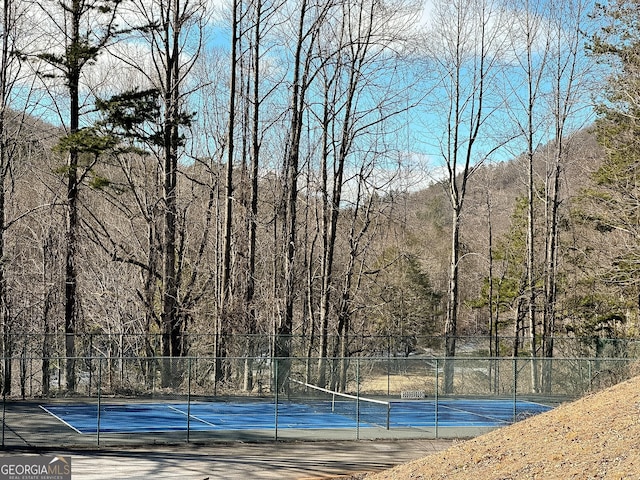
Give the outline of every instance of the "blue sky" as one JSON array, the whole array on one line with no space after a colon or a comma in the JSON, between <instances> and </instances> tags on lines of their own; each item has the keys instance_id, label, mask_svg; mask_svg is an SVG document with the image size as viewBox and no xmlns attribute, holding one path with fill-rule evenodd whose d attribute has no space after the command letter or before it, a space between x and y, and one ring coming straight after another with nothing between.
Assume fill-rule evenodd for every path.
<instances>
[{"instance_id":1,"label":"blue sky","mask_svg":"<svg viewBox=\"0 0 640 480\"><path fill-rule=\"evenodd\" d=\"M405 90L407 105L424 96L416 108L394 118L395 128L386 141L397 153L387 158L388 172L381 163L380 178L389 177L398 165L406 166L399 176L404 185L421 185L441 176L443 169L442 149L447 140L448 115L450 111L449 98L452 90L447 83L450 64L442 61L446 53L446 43L433 40L444 37L452 26L451 8L454 3L443 0L428 0L416 13L412 25L403 25L403 33L417 35L412 44L417 47L404 73L393 78L397 91ZM510 137L515 128L514 117L522 118L523 112L517 113L516 97L524 92L524 85L520 85L515 59L522 54L512 37L520 31L519 23L523 18L516 8L517 2L513 2L511 8L497 8L488 24L490 32L495 34L492 41L500 52L488 50L498 67L509 67L509 71L497 73L485 102L486 122L481 129L474 157L475 162ZM228 9L229 2L216 1L210 3L211 22L207 28L207 50L219 50L222 56L229 50ZM125 89L140 82L134 73L128 74L123 70L114 75L115 69L113 60L104 56L91 71L91 81L107 92L110 80L125 81ZM591 93L585 88L583 96L575 98L574 111L570 119L569 130L583 127L592 120ZM549 106L541 101L537 115L540 128L536 134L539 143L545 143L553 137L552 122L547 116ZM505 161L523 151L522 143L514 139L496 150L488 161ZM472 56L477 44L468 47L469 62L463 71L466 75L461 84L468 91L476 85L472 79L477 59ZM284 67L282 55L286 49L281 45L265 53L264 62L271 62L274 69ZM53 123L58 123L52 102L43 100L44 117ZM466 110L462 118L463 134L467 134L464 129L471 110ZM280 108L285 108L286 91L282 91ZM498 18L505 20L510 29L498 25ZM551 91L550 82L543 84L547 93ZM537 54L539 59L544 45L541 41ZM141 64L146 61L142 53ZM403 77L408 84L402 86ZM439 31L439 36L434 35L434 31ZM369 97L369 103L376 100Z\"/></svg>"}]
</instances>

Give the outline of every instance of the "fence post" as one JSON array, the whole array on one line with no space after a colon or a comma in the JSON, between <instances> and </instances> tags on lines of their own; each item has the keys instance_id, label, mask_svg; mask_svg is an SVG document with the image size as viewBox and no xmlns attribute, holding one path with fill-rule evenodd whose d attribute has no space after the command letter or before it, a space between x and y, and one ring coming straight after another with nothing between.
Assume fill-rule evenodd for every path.
<instances>
[{"instance_id":1,"label":"fence post","mask_svg":"<svg viewBox=\"0 0 640 480\"><path fill-rule=\"evenodd\" d=\"M102 377L102 359L100 356L98 359L99 363L98 368L98 374L97 397L98 401L97 410L97 445L100 446L100 431L101 409L101 391L102 387L101 383Z\"/></svg>"},{"instance_id":2,"label":"fence post","mask_svg":"<svg viewBox=\"0 0 640 480\"><path fill-rule=\"evenodd\" d=\"M275 426L274 432L276 442L278 439L278 406L279 400L278 383L277 378L278 380L278 359L274 357L274 368L273 370L274 378L272 378L272 383L275 387L275 396L274 400L275 406L274 414Z\"/></svg>"},{"instance_id":3,"label":"fence post","mask_svg":"<svg viewBox=\"0 0 640 480\"><path fill-rule=\"evenodd\" d=\"M190 441L190 418L191 396L191 383L192 379L191 374L191 357L187 357L188 367L188 380L187 403L187 443L191 442Z\"/></svg>"},{"instance_id":4,"label":"fence post","mask_svg":"<svg viewBox=\"0 0 640 480\"><path fill-rule=\"evenodd\" d=\"M393 368L393 374L398 374L397 358L391 354L391 336L387 334L387 359L388 363L387 382L387 395L390 396L390 378L391 374Z\"/></svg>"},{"instance_id":5,"label":"fence post","mask_svg":"<svg viewBox=\"0 0 640 480\"><path fill-rule=\"evenodd\" d=\"M513 359L513 421L515 424L517 413L517 406L516 408L517 396L517 357L514 356ZM533 365L530 366L533 368Z\"/></svg>"},{"instance_id":6,"label":"fence post","mask_svg":"<svg viewBox=\"0 0 640 480\"><path fill-rule=\"evenodd\" d=\"M89 370L88 393L88 397L91 397L91 390L93 375L93 335L91 332L89 335L89 349L88 353L89 361Z\"/></svg>"},{"instance_id":7,"label":"fence post","mask_svg":"<svg viewBox=\"0 0 640 480\"><path fill-rule=\"evenodd\" d=\"M5 445L5 434L6 412L6 388L3 388L2 399L3 404L2 413L2 446L4 449ZM6 369L3 369L3 387L5 384L4 378L6 374ZM4 363L4 358L3 361Z\"/></svg>"},{"instance_id":8,"label":"fence post","mask_svg":"<svg viewBox=\"0 0 640 480\"><path fill-rule=\"evenodd\" d=\"M435 435L436 440L438 437L438 415L439 393L439 360L437 357L435 360L435 400L434 404L435 412Z\"/></svg>"},{"instance_id":9,"label":"fence post","mask_svg":"<svg viewBox=\"0 0 640 480\"><path fill-rule=\"evenodd\" d=\"M357 357L356 360L356 440L360 439L359 435L360 427L360 357Z\"/></svg>"}]
</instances>

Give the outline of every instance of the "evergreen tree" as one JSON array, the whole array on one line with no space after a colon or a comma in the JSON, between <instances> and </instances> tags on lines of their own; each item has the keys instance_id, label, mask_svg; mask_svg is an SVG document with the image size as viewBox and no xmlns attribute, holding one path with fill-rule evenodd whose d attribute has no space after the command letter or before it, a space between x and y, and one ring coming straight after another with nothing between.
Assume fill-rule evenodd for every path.
<instances>
[{"instance_id":1,"label":"evergreen tree","mask_svg":"<svg viewBox=\"0 0 640 480\"><path fill-rule=\"evenodd\" d=\"M589 49L599 63L609 70L603 98L598 107L599 116L596 125L597 137L605 152L605 159L593 176L594 186L585 192L589 203L583 214L607 240L600 242L603 247L611 250L611 262L603 275L604 283L618 287L621 300L627 307L637 302L640 285L640 107L640 2L636 0L614 0L607 5L597 5L596 15L602 26L591 38Z\"/></svg>"},{"instance_id":2,"label":"evergreen tree","mask_svg":"<svg viewBox=\"0 0 640 480\"><path fill-rule=\"evenodd\" d=\"M60 37L51 41L58 46L37 55L39 59L47 63L53 70L41 73L44 79L62 78L69 103L68 108L58 108L63 111L68 109L68 117L60 119L65 126L66 134L57 147L67 155L66 167L59 169L66 177L66 235L65 288L65 319L66 387L72 392L76 386L75 363L75 337L77 326L78 309L77 288L77 259L79 220L79 188L94 162L97 147L96 142L101 143L91 129L84 129L81 124L82 110L81 98L83 75L87 67L95 63L98 57L118 33L117 16L120 0L72 0L56 2L47 2L40 5L57 30ZM84 161L83 154L89 154L88 160Z\"/></svg>"}]
</instances>

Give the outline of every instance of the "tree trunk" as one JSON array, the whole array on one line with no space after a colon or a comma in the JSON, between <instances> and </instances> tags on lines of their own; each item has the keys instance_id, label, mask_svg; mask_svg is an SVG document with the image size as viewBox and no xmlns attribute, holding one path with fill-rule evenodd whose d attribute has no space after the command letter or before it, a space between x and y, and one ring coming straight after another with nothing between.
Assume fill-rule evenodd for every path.
<instances>
[{"instance_id":1,"label":"tree trunk","mask_svg":"<svg viewBox=\"0 0 640 480\"><path fill-rule=\"evenodd\" d=\"M459 243L460 227L460 217L458 208L454 208L453 211L451 240L451 253L449 271L449 284L448 293L447 314L445 326L445 351L444 372L444 394L452 394L454 390L454 360L456 348L456 339L458 308L458 289L459 255L460 247Z\"/></svg>"},{"instance_id":2,"label":"tree trunk","mask_svg":"<svg viewBox=\"0 0 640 480\"><path fill-rule=\"evenodd\" d=\"M51 323L50 314L52 306L52 298L50 274L52 269L53 247L51 233L47 232L43 240L42 253L42 282L43 296L42 301L43 305L42 312L42 328L43 332L42 345L42 361L41 365L42 375L42 389L44 398L48 396L50 389L50 366L51 346L52 342L51 335Z\"/></svg>"},{"instance_id":3,"label":"tree trunk","mask_svg":"<svg viewBox=\"0 0 640 480\"><path fill-rule=\"evenodd\" d=\"M226 350L227 338L231 330L231 304L232 300L231 283L232 224L233 220L233 178L235 147L236 99L238 34L238 2L234 0L232 4L230 75L230 87L228 107L227 156L225 179L225 193L224 216L223 246L220 295L218 313L218 326L217 331L219 348L216 357L216 370L215 375L217 381L224 378L227 372L222 367L223 357L227 354Z\"/></svg>"},{"instance_id":4,"label":"tree trunk","mask_svg":"<svg viewBox=\"0 0 640 480\"><path fill-rule=\"evenodd\" d=\"M3 5L3 11L2 48L0 60L0 112L0 322L4 335L9 331L8 304L6 280L5 238L6 218L5 180L10 167L10 159L7 142L6 125L6 115L8 107L8 74L10 54L10 35L12 22L11 5L10 0L4 0ZM5 396L11 393L11 374L10 365L5 364L2 388L2 392ZM4 339L3 345L6 345L8 339ZM6 355L3 348L3 355Z\"/></svg>"},{"instance_id":5,"label":"tree trunk","mask_svg":"<svg viewBox=\"0 0 640 480\"><path fill-rule=\"evenodd\" d=\"M545 275L544 290L545 294L543 326L543 354L545 361L543 372L542 385L544 393L551 393L552 387L552 368L551 359L553 355L556 310L557 272L558 242L558 221L560 178L561 172L562 140L557 139L558 144L556 149L554 167L552 177L551 196L547 201L551 203L548 212L547 233L545 263Z\"/></svg>"},{"instance_id":6,"label":"tree trunk","mask_svg":"<svg viewBox=\"0 0 640 480\"><path fill-rule=\"evenodd\" d=\"M182 332L178 310L178 293L176 261L177 209L177 171L178 161L180 109L179 101L180 57L179 41L181 20L180 4L177 0L168 6L171 15L172 29L166 24L168 54L166 60L163 98L165 107L165 119L163 127L163 187L164 207L163 264L162 316L163 334L162 356L165 357L162 380L162 385L167 388L180 378L174 370L177 364L168 357L179 357L182 353Z\"/></svg>"},{"instance_id":7,"label":"tree trunk","mask_svg":"<svg viewBox=\"0 0 640 480\"><path fill-rule=\"evenodd\" d=\"M539 391L538 380L538 364L537 360L538 350L537 346L536 305L536 296L535 254L535 239L534 234L535 230L534 201L534 185L533 162L534 159L531 136L529 140L528 179L528 205L527 238L527 282L528 304L527 314L529 333L529 352L531 360L530 370L532 390L535 394Z\"/></svg>"},{"instance_id":8,"label":"tree trunk","mask_svg":"<svg viewBox=\"0 0 640 480\"><path fill-rule=\"evenodd\" d=\"M75 391L76 385L75 365L76 361L75 336L77 317L77 279L76 262L78 219L78 165L79 153L77 147L71 146L68 157L67 200L66 207L66 243L65 266L65 310L64 320L66 371L66 389L71 392ZM72 135L78 132L79 128L80 109L79 102L79 87L81 67L77 58L71 58L67 79L70 98L70 124L69 133ZM71 44L77 47L81 44L80 30L81 8L79 0L73 0Z\"/></svg>"},{"instance_id":9,"label":"tree trunk","mask_svg":"<svg viewBox=\"0 0 640 480\"><path fill-rule=\"evenodd\" d=\"M261 26L262 8L262 0L257 0L254 7L255 12L253 63L253 78L249 80L252 84L253 112L251 120L251 145L250 152L251 158L250 179L251 187L250 200L249 233L248 267L245 303L248 309L248 314L249 355L253 355L253 337L257 332L257 323L256 312L254 303L255 291L256 260L258 203L259 197L258 181L260 160L260 137L259 133L260 125L260 49L262 38ZM250 359L245 368L245 390L250 391L253 387L252 363Z\"/></svg>"},{"instance_id":10,"label":"tree trunk","mask_svg":"<svg viewBox=\"0 0 640 480\"><path fill-rule=\"evenodd\" d=\"M304 102L306 87L305 69L302 56L305 37L304 31L307 12L307 1L303 0L300 9L293 71L291 102L291 120L288 133L289 137L285 152L285 170L286 174L285 201L284 242L285 246L283 307L278 320L275 343L275 356L281 359L279 368L276 388L280 389L288 375L290 366L289 358L291 354L291 336L293 329L293 318L297 287L296 283L297 225L298 182L299 168L300 147L303 125Z\"/></svg>"}]
</instances>

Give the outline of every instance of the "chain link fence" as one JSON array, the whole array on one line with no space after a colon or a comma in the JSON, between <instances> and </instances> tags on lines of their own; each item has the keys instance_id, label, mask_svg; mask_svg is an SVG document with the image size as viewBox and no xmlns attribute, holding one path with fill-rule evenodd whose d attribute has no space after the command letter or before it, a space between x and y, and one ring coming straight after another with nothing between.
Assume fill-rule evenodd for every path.
<instances>
[{"instance_id":1,"label":"chain link fence","mask_svg":"<svg viewBox=\"0 0 640 480\"><path fill-rule=\"evenodd\" d=\"M162 334L75 332L74 338L78 356L155 356L161 353ZM356 335L352 333L349 338L350 351L366 352L367 356L409 356L413 354L428 354L442 357L445 347L445 338L441 336ZM570 336L554 336L554 356L621 357L640 357L640 338L608 338L597 336L580 337ZM61 333L46 334L14 332L2 335L1 347L12 356L25 353L29 356L63 355L66 335ZM496 349L499 356L509 356L514 348L515 337L503 336L496 339L481 335L456 336L457 355L476 356L488 356L490 344L499 345ZM225 349L231 353L249 354L248 350L263 353L272 351L276 336L267 334L229 334L224 336ZM221 342L223 336L212 333L184 333L181 338L181 350L192 355L205 355ZM310 347L312 352L321 343L319 337L289 335L292 351L300 356ZM341 337L329 335L327 343L331 348L339 344ZM519 337L519 351L527 346L522 344L523 338Z\"/></svg>"},{"instance_id":2,"label":"chain link fence","mask_svg":"<svg viewBox=\"0 0 640 480\"><path fill-rule=\"evenodd\" d=\"M638 373L637 360L626 358L446 358L429 356L353 358L297 358L275 359L264 356L224 358L206 357L75 357L77 375L75 391L65 389L65 359L22 357L2 360L4 366L14 371L10 393L4 389L2 418L2 447L28 447L91 446L247 440L401 438L470 437L500 425L466 424L447 425L443 415L447 408L441 406L444 401L500 402L507 412L501 425L520 419L524 411L520 404L551 406L617 383ZM403 423L393 416L407 405L426 409L412 414L411 420ZM114 412L124 415L116 426L110 422ZM446 382L447 371L454 373L452 381ZM217 416L211 417L213 409L222 409ZM334 412L336 401L344 408Z\"/></svg>"},{"instance_id":3,"label":"chain link fence","mask_svg":"<svg viewBox=\"0 0 640 480\"><path fill-rule=\"evenodd\" d=\"M227 357L275 357L277 339L282 341L284 337L265 334L246 335L238 334L221 335L205 333L186 333L181 336L180 351L187 357L204 357L216 355L216 351L224 351ZM157 357L162 355L162 335L158 334L76 332L72 337L76 357L102 357L106 358L129 357ZM357 335L353 334L348 337L346 350L349 356L405 358L415 356L441 357L446 355L444 336L427 336ZM606 338L595 336L583 337L555 336L554 340L554 358L640 358L640 338ZM42 334L15 332L0 335L0 357L23 358L51 358L53 363L55 358L66 356L66 336L62 334ZM456 341L456 357L509 357L513 355L516 339L511 337L491 338L487 336L457 336ZM321 337L290 335L286 339L291 357L314 357L320 355ZM328 354L336 356L341 350L342 337L329 336L326 341ZM527 354L527 345L518 338L518 355ZM494 345L492 352L489 345Z\"/></svg>"}]
</instances>

